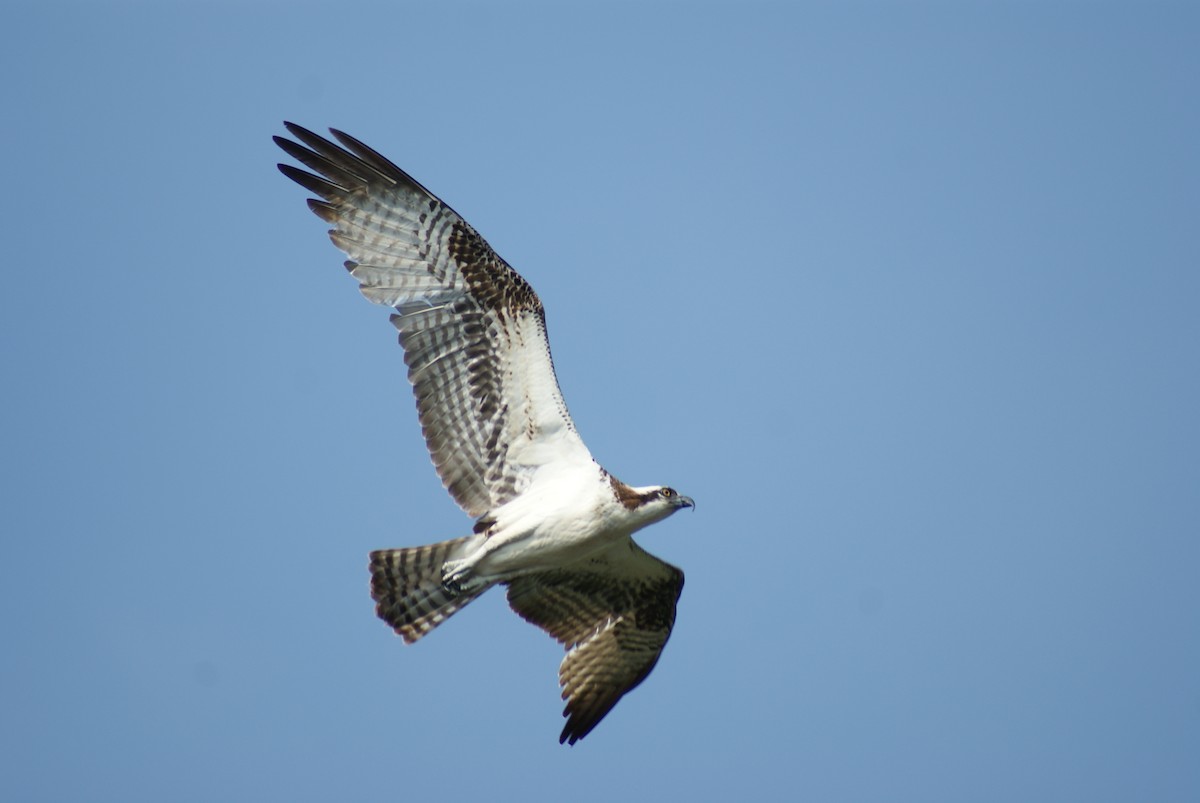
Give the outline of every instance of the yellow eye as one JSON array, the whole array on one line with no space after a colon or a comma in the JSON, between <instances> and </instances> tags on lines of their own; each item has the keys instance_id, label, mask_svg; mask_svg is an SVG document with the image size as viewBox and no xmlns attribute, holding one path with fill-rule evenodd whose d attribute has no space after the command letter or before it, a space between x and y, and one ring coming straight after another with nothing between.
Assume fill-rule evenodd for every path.
<instances>
[{"instance_id":1,"label":"yellow eye","mask_svg":"<svg viewBox=\"0 0 1200 803\"><path fill-rule=\"evenodd\" d=\"M674 490L668 487L660 490L661 496L666 499L670 499L675 494Z\"/></svg>"}]
</instances>

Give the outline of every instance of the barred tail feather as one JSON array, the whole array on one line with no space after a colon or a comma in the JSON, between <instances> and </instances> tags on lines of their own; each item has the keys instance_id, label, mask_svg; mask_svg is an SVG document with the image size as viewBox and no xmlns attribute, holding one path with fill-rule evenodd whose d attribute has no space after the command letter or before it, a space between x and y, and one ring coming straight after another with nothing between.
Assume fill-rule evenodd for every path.
<instances>
[{"instance_id":1,"label":"barred tail feather","mask_svg":"<svg viewBox=\"0 0 1200 803\"><path fill-rule=\"evenodd\" d=\"M478 536L468 536L421 547L380 550L370 553L371 593L376 603L376 614L391 626L409 644L415 642L485 591L490 585L457 593L447 590L442 584L443 566L447 561L459 557L463 546Z\"/></svg>"}]
</instances>

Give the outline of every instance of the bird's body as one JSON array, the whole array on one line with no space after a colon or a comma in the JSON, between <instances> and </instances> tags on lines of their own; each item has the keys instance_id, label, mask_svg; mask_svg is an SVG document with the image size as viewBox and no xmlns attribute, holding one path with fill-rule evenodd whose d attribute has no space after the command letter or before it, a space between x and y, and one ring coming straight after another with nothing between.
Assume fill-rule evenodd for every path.
<instances>
[{"instance_id":1,"label":"bird's body","mask_svg":"<svg viewBox=\"0 0 1200 803\"><path fill-rule=\"evenodd\" d=\"M493 585L507 585L510 605L524 618L547 631L568 649L560 670L568 721L559 740L573 743L588 733L624 694L649 675L670 633L683 580L682 572L645 552L630 537L635 531L693 503L665 486L630 487L598 466L576 431L555 378L541 302L526 281L508 266L460 216L389 161L350 136L334 131L342 147L298 126L286 125L301 144L276 137L281 148L319 175L280 164L283 173L322 198L308 201L313 212L334 226L330 239L351 257L346 265L368 299L393 308L424 434L436 467L449 493L476 522L470 535L425 546L372 552L372 593L379 615L411 644Z\"/></svg>"},{"instance_id":2,"label":"bird's body","mask_svg":"<svg viewBox=\"0 0 1200 803\"><path fill-rule=\"evenodd\" d=\"M481 580L505 580L532 571L555 568L587 557L630 535L637 526L637 519L614 499L611 487L602 471L594 463L582 471L545 474L535 479L526 492L489 513L485 527L472 544L475 549L448 574L463 573Z\"/></svg>"}]
</instances>

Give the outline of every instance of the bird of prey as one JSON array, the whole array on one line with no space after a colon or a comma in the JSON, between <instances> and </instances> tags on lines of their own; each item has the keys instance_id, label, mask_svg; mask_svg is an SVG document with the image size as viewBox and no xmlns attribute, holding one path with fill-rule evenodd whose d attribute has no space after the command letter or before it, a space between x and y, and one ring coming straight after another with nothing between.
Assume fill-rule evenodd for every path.
<instances>
[{"instance_id":1,"label":"bird of prey","mask_svg":"<svg viewBox=\"0 0 1200 803\"><path fill-rule=\"evenodd\" d=\"M534 291L461 216L390 161L349 135L330 129L340 145L294 124L284 123L295 140L273 138L285 152L313 172L281 163L281 172L318 197L307 201L312 212L331 225L330 238L349 258L345 265L368 300L393 309L391 320L399 334L423 432L437 472L450 495L475 522L471 535L424 546L371 552L371 591L378 615L409 644L418 640L494 585L506 586L509 605L522 617L547 632L567 649L559 670L567 721L558 741L573 744L588 734L625 694L648 677L671 633L684 573L642 549L630 535L694 503L665 485L630 487L597 464L577 432L558 387L549 348L543 306Z\"/></svg>"}]
</instances>

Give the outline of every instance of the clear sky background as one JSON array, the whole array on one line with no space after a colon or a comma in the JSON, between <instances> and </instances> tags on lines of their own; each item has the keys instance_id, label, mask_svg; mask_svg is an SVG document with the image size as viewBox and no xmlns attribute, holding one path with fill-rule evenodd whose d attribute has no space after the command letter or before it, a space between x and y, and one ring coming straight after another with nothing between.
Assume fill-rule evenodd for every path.
<instances>
[{"instance_id":1,"label":"clear sky background","mask_svg":"<svg viewBox=\"0 0 1200 803\"><path fill-rule=\"evenodd\" d=\"M0 30L5 163L0 448L0 799L27 801L488 800L1179 801L1200 799L1200 19L1196 5L1151 3L389 4L24 3L8 7ZM494 591L413 648L375 619L367 590L367 551L464 535L472 524L444 494L426 455L388 314L361 299L299 188L276 173L281 120L345 129L380 150L457 208L536 288L546 305L559 376L578 427L599 461L630 484L670 483L699 503L638 539L688 574L674 635L655 673L577 747L561 747L556 644L510 612Z\"/></svg>"}]
</instances>

